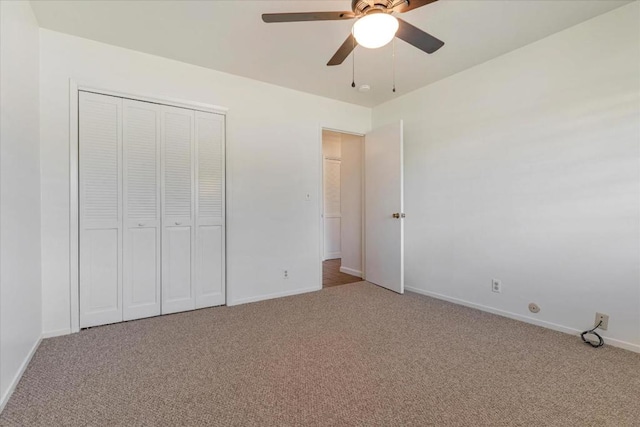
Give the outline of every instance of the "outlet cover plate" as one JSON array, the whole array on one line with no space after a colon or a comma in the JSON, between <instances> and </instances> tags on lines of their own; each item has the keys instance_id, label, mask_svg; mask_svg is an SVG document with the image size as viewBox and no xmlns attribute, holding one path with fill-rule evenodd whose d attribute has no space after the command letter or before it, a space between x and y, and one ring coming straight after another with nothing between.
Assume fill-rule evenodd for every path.
<instances>
[{"instance_id":1,"label":"outlet cover plate","mask_svg":"<svg viewBox=\"0 0 640 427\"><path fill-rule=\"evenodd\" d=\"M499 293L503 292L502 291L502 285L501 281L496 279L492 279L492 292Z\"/></svg>"},{"instance_id":2,"label":"outlet cover plate","mask_svg":"<svg viewBox=\"0 0 640 427\"><path fill-rule=\"evenodd\" d=\"M606 314L600 313L596 313L594 325L595 326L599 324L601 320L603 322L602 323L599 327L599 329L604 330L608 330L608 326L609 316Z\"/></svg>"}]
</instances>

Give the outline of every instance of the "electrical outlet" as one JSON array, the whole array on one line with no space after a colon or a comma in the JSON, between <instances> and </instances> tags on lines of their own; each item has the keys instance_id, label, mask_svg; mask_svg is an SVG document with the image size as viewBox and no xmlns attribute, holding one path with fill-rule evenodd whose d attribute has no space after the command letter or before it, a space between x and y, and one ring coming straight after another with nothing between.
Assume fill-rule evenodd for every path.
<instances>
[{"instance_id":1,"label":"electrical outlet","mask_svg":"<svg viewBox=\"0 0 640 427\"><path fill-rule=\"evenodd\" d=\"M305 201L311 201L311 195L310 193L306 193L305 197Z\"/></svg>"},{"instance_id":2,"label":"electrical outlet","mask_svg":"<svg viewBox=\"0 0 640 427\"><path fill-rule=\"evenodd\" d=\"M288 270L284 270L283 273L283 277L284 279L288 279L289 277L289 275Z\"/></svg>"},{"instance_id":3,"label":"electrical outlet","mask_svg":"<svg viewBox=\"0 0 640 427\"><path fill-rule=\"evenodd\" d=\"M603 330L607 330L608 328L609 315L601 313L596 313L594 325L595 326L602 322L599 328Z\"/></svg>"},{"instance_id":4,"label":"electrical outlet","mask_svg":"<svg viewBox=\"0 0 640 427\"><path fill-rule=\"evenodd\" d=\"M492 279L492 292L499 293L503 292L502 291L502 285L501 281L494 279Z\"/></svg>"}]
</instances>

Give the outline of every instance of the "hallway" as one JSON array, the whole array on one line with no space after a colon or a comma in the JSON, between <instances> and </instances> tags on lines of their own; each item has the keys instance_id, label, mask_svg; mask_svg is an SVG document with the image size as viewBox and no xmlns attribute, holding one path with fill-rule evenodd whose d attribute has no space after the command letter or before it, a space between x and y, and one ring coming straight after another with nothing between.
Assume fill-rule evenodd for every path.
<instances>
[{"instance_id":1,"label":"hallway","mask_svg":"<svg viewBox=\"0 0 640 427\"><path fill-rule=\"evenodd\" d=\"M347 274L340 272L341 259L334 259L330 260L323 261L323 288L325 288L347 284L361 281L363 280L359 277Z\"/></svg>"}]
</instances>

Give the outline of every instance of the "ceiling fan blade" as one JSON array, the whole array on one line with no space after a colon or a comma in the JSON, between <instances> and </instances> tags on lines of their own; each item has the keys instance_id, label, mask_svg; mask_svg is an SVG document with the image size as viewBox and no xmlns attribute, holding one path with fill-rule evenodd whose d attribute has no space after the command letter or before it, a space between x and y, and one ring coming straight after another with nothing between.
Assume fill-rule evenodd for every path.
<instances>
[{"instance_id":1,"label":"ceiling fan blade","mask_svg":"<svg viewBox=\"0 0 640 427\"><path fill-rule=\"evenodd\" d=\"M274 13L262 14L262 18L265 23L292 22L310 21L339 20L351 19L355 17L354 13L350 11L343 12L313 12L291 13Z\"/></svg>"},{"instance_id":2,"label":"ceiling fan blade","mask_svg":"<svg viewBox=\"0 0 640 427\"><path fill-rule=\"evenodd\" d=\"M342 64L344 61L354 49L357 44L352 34L350 33L347 39L346 39L327 64L327 66L333 66Z\"/></svg>"},{"instance_id":3,"label":"ceiling fan blade","mask_svg":"<svg viewBox=\"0 0 640 427\"><path fill-rule=\"evenodd\" d=\"M438 0L404 0L396 6L393 6L392 9L397 12L404 13L417 8L427 5Z\"/></svg>"},{"instance_id":4,"label":"ceiling fan blade","mask_svg":"<svg viewBox=\"0 0 640 427\"><path fill-rule=\"evenodd\" d=\"M416 27L398 18L399 27L395 37L397 37L425 52L430 54L436 51L444 45L444 42Z\"/></svg>"}]
</instances>

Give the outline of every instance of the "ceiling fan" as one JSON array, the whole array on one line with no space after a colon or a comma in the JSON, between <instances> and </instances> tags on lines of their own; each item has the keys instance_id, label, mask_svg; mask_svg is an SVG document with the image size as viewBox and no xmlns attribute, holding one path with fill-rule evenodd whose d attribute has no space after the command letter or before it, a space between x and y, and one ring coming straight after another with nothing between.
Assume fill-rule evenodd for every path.
<instances>
[{"instance_id":1,"label":"ceiling fan","mask_svg":"<svg viewBox=\"0 0 640 427\"><path fill-rule=\"evenodd\" d=\"M392 15L396 12L404 13L429 4L438 0L352 0L352 11L324 12L278 13L263 14L262 18L265 23L312 21L357 19L353 26L352 32L326 65L332 66L341 64L358 45L368 48L376 48L384 46L395 37L399 38L425 52L431 54L443 46L444 42L399 18Z\"/></svg>"}]
</instances>

